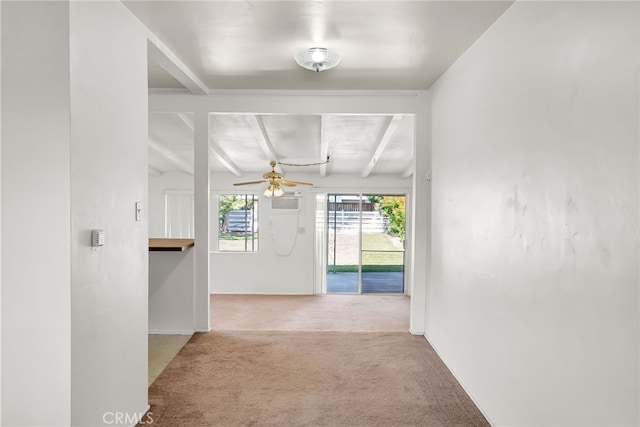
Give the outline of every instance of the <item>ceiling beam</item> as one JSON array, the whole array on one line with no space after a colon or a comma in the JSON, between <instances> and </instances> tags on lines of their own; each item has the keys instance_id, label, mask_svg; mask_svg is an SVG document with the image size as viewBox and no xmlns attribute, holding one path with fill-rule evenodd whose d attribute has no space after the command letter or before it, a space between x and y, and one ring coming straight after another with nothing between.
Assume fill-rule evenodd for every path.
<instances>
[{"instance_id":1,"label":"ceiling beam","mask_svg":"<svg viewBox=\"0 0 640 427\"><path fill-rule=\"evenodd\" d=\"M179 119L184 122L185 125L192 131L194 131L194 121L192 117L189 114L185 113L176 113Z\"/></svg>"},{"instance_id":2,"label":"ceiling beam","mask_svg":"<svg viewBox=\"0 0 640 427\"><path fill-rule=\"evenodd\" d=\"M325 161L328 157L329 148L329 144L327 136L327 130L326 132L327 122L325 116L320 116L321 123L320 124L320 155L321 161ZM320 176L323 178L327 176L327 163L325 163L320 166Z\"/></svg>"},{"instance_id":3,"label":"ceiling beam","mask_svg":"<svg viewBox=\"0 0 640 427\"><path fill-rule=\"evenodd\" d=\"M401 175L401 178L405 179L408 178L413 175L414 171L414 166L412 162L411 166L410 164Z\"/></svg>"},{"instance_id":4,"label":"ceiling beam","mask_svg":"<svg viewBox=\"0 0 640 427\"><path fill-rule=\"evenodd\" d=\"M260 116L254 115L248 115L247 117L249 121L251 127L256 135L256 139L260 147L269 161L274 161L278 162L279 160L277 156L264 126L264 122L262 120Z\"/></svg>"},{"instance_id":5,"label":"ceiling beam","mask_svg":"<svg viewBox=\"0 0 640 427\"><path fill-rule=\"evenodd\" d=\"M216 146L212 147L210 143L209 151L209 155L217 160L228 170L235 175L239 177L242 176L242 172L238 166L233 163L223 151L223 150Z\"/></svg>"},{"instance_id":6,"label":"ceiling beam","mask_svg":"<svg viewBox=\"0 0 640 427\"><path fill-rule=\"evenodd\" d=\"M378 142L369 162L361 174L362 178L367 178L371 172L378 161L380 157L384 151L391 137L395 131L397 127L400 120L402 120L402 115L393 115L388 118L384 130L381 134L379 138Z\"/></svg>"},{"instance_id":7,"label":"ceiling beam","mask_svg":"<svg viewBox=\"0 0 640 427\"><path fill-rule=\"evenodd\" d=\"M192 164L190 164L185 160L179 157L174 153L168 149L164 147L159 143L151 138L148 138L148 146L153 150L177 166L182 170L192 175L194 174L194 169Z\"/></svg>"},{"instance_id":8,"label":"ceiling beam","mask_svg":"<svg viewBox=\"0 0 640 427\"><path fill-rule=\"evenodd\" d=\"M242 172L238 166L225 154L223 150L210 140L209 155L220 162L225 168L238 177L242 176ZM176 113L178 117L182 120L189 129L194 130L194 124L193 120L189 114L185 113Z\"/></svg>"},{"instance_id":9,"label":"ceiling beam","mask_svg":"<svg viewBox=\"0 0 640 427\"><path fill-rule=\"evenodd\" d=\"M148 56L154 60L157 64L189 90L192 94L209 94L209 89L196 74L189 69L158 37L147 28L147 38Z\"/></svg>"},{"instance_id":10,"label":"ceiling beam","mask_svg":"<svg viewBox=\"0 0 640 427\"><path fill-rule=\"evenodd\" d=\"M163 172L160 170L150 165L148 165L148 174L151 175L155 176L159 176L163 175Z\"/></svg>"}]
</instances>

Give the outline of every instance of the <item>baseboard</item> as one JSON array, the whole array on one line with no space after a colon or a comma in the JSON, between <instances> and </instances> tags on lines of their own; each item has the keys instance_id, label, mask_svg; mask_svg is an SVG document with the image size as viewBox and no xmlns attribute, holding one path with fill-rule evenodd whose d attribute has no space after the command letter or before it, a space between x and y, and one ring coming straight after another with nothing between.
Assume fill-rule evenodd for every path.
<instances>
[{"instance_id":1,"label":"baseboard","mask_svg":"<svg viewBox=\"0 0 640 427\"><path fill-rule=\"evenodd\" d=\"M425 334L424 338L433 349L436 353L440 359L451 373L478 409L487 420L492 427L496 425L490 418L478 403L477 401L465 385L460 379L456 373L449 365L445 360L440 352L437 347Z\"/></svg>"},{"instance_id":2,"label":"baseboard","mask_svg":"<svg viewBox=\"0 0 640 427\"><path fill-rule=\"evenodd\" d=\"M410 327L409 332L412 335L418 335L425 336L426 339L425 331L423 330L419 330L411 329Z\"/></svg>"},{"instance_id":3,"label":"baseboard","mask_svg":"<svg viewBox=\"0 0 640 427\"><path fill-rule=\"evenodd\" d=\"M222 295L248 295L271 296L313 296L318 294L310 293L272 293L250 292L211 292L209 296Z\"/></svg>"},{"instance_id":4,"label":"baseboard","mask_svg":"<svg viewBox=\"0 0 640 427\"><path fill-rule=\"evenodd\" d=\"M150 329L148 332L149 335L192 335L192 334L197 331L192 330L178 329Z\"/></svg>"}]
</instances>

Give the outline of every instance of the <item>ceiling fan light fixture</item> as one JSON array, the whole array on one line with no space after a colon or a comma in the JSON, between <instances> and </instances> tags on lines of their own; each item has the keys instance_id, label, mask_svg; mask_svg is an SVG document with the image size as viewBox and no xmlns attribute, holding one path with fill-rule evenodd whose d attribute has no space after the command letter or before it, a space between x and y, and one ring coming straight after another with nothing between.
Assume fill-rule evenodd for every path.
<instances>
[{"instance_id":1,"label":"ceiling fan light fixture","mask_svg":"<svg viewBox=\"0 0 640 427\"><path fill-rule=\"evenodd\" d=\"M267 188L264 192L263 195L268 198L276 197L275 198L281 197L285 194L283 190L282 190L278 184L272 183Z\"/></svg>"},{"instance_id":2,"label":"ceiling fan light fixture","mask_svg":"<svg viewBox=\"0 0 640 427\"><path fill-rule=\"evenodd\" d=\"M294 58L298 65L306 69L318 72L328 70L338 65L342 58L339 54L320 47L314 47L307 50L295 54Z\"/></svg>"}]
</instances>

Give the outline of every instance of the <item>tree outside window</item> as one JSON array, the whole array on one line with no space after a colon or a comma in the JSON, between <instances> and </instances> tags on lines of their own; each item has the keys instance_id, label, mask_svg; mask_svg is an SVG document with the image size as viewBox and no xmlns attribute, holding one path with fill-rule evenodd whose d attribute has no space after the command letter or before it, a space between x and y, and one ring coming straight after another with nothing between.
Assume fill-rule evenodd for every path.
<instances>
[{"instance_id":1,"label":"tree outside window","mask_svg":"<svg viewBox=\"0 0 640 427\"><path fill-rule=\"evenodd\" d=\"M258 196L255 194L229 194L219 196L218 239L218 250L223 251L246 252L254 252L258 251Z\"/></svg>"}]
</instances>

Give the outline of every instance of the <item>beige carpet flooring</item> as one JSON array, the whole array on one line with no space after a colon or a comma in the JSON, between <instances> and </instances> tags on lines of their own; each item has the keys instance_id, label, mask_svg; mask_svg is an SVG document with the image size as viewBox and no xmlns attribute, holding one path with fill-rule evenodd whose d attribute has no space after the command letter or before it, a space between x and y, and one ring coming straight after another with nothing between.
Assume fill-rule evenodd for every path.
<instances>
[{"instance_id":1,"label":"beige carpet flooring","mask_svg":"<svg viewBox=\"0 0 640 427\"><path fill-rule=\"evenodd\" d=\"M400 295L337 295L315 296L277 296L255 295L229 295L213 294L211 298L211 328L218 331L230 330L311 331L409 331L409 297Z\"/></svg>"},{"instance_id":2,"label":"beige carpet flooring","mask_svg":"<svg viewBox=\"0 0 640 427\"><path fill-rule=\"evenodd\" d=\"M155 426L187 427L260 426L368 426L485 426L489 425L423 337L411 335L405 332L310 332L231 331L195 334L178 355L149 388L151 411Z\"/></svg>"},{"instance_id":3,"label":"beige carpet flooring","mask_svg":"<svg viewBox=\"0 0 640 427\"><path fill-rule=\"evenodd\" d=\"M345 427L408 426L488 426L488 423L425 339L408 333L409 298L402 296L358 296L350 295L328 296L262 296L212 295L212 332L195 334L149 388L150 416L154 426L189 427L281 426L286 427L325 426Z\"/></svg>"}]
</instances>

